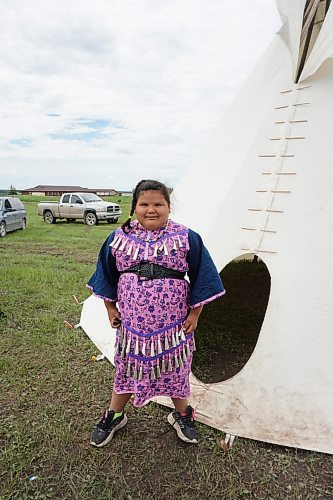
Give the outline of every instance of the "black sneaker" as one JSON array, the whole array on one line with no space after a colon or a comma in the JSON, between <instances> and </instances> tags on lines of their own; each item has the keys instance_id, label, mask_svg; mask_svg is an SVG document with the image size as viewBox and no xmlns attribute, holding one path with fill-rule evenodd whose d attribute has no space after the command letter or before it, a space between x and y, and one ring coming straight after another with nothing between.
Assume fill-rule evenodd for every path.
<instances>
[{"instance_id":1,"label":"black sneaker","mask_svg":"<svg viewBox=\"0 0 333 500\"><path fill-rule=\"evenodd\" d=\"M186 411L186 415L182 416L180 412L174 411L168 415L167 419L170 425L173 426L176 431L179 438L184 441L190 443L198 443L198 439L197 434L195 429L194 412L193 408L191 406L187 406Z\"/></svg>"},{"instance_id":2,"label":"black sneaker","mask_svg":"<svg viewBox=\"0 0 333 500\"><path fill-rule=\"evenodd\" d=\"M128 420L126 415L124 412L118 417L113 420L113 417L115 412L110 410L106 410L103 415L102 419L97 425L92 435L90 444L96 447L101 447L107 444L112 438L115 432L120 429L126 425Z\"/></svg>"}]
</instances>

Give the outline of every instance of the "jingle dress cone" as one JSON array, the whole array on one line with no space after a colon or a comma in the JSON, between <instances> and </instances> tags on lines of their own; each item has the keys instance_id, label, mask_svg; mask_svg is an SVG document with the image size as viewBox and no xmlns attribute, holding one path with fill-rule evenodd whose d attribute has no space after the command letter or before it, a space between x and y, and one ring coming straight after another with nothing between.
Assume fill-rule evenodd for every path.
<instances>
[{"instance_id":1,"label":"jingle dress cone","mask_svg":"<svg viewBox=\"0 0 333 500\"><path fill-rule=\"evenodd\" d=\"M121 228L113 232L104 243L100 251L96 270L87 285L97 296L105 300L117 302L121 313L122 324L117 333L115 361L116 371L114 386L116 393L134 393L134 406L141 406L155 396L166 396L184 399L190 395L189 377L194 347L194 333L185 334L182 327L190 309L206 304L225 293L220 277L212 260L199 235L186 227L170 220L163 227L149 232L137 221L132 222L130 232L125 234ZM123 272L142 261L156 264L174 270L187 273L189 280L172 278L152 279L139 278L137 274Z\"/></svg>"}]
</instances>

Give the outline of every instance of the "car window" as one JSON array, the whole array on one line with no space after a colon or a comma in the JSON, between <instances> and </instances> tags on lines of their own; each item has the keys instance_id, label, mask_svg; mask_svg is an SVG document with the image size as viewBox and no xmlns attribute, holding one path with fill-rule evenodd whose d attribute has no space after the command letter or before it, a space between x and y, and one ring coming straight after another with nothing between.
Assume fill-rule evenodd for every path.
<instances>
[{"instance_id":1,"label":"car window","mask_svg":"<svg viewBox=\"0 0 333 500\"><path fill-rule=\"evenodd\" d=\"M83 200L87 203L97 202L100 201L104 201L101 198L94 194L88 193L90 194L82 194L81 196Z\"/></svg>"},{"instance_id":2,"label":"car window","mask_svg":"<svg viewBox=\"0 0 333 500\"><path fill-rule=\"evenodd\" d=\"M6 199L5 202L5 209L10 209L12 208L10 203L8 199Z\"/></svg>"},{"instance_id":3,"label":"car window","mask_svg":"<svg viewBox=\"0 0 333 500\"><path fill-rule=\"evenodd\" d=\"M62 199L62 202L65 203L69 203L70 195L68 194L69 195L64 195Z\"/></svg>"},{"instance_id":4,"label":"car window","mask_svg":"<svg viewBox=\"0 0 333 500\"><path fill-rule=\"evenodd\" d=\"M11 206L17 210L24 210L24 206L22 202L18 199L14 198L10 200Z\"/></svg>"},{"instance_id":5,"label":"car window","mask_svg":"<svg viewBox=\"0 0 333 500\"><path fill-rule=\"evenodd\" d=\"M82 202L80 198L76 195L72 195L71 202L71 203L75 204L78 203L82 204Z\"/></svg>"}]
</instances>

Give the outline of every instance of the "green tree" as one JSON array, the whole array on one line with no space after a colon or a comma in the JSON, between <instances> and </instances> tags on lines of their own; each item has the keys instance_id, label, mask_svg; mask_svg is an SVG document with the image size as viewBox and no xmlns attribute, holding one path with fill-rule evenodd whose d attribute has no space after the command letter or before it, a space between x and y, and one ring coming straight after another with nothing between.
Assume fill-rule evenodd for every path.
<instances>
[{"instance_id":1,"label":"green tree","mask_svg":"<svg viewBox=\"0 0 333 500\"><path fill-rule=\"evenodd\" d=\"M17 195L18 193L15 187L11 184L10 187L9 191L9 195Z\"/></svg>"}]
</instances>

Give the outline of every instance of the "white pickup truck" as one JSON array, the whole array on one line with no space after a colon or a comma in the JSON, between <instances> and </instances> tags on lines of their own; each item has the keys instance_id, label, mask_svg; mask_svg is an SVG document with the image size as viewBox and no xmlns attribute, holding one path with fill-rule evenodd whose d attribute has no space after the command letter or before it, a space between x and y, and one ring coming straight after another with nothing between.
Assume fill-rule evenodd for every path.
<instances>
[{"instance_id":1,"label":"white pickup truck","mask_svg":"<svg viewBox=\"0 0 333 500\"><path fill-rule=\"evenodd\" d=\"M118 204L104 201L99 197L92 193L66 193L62 195L59 203L53 202L44 202L38 203L38 215L43 216L45 223L54 224L57 219L67 219L69 222L78 219L83 219L86 225L97 225L100 221L105 220L109 223L116 223L122 214L122 212Z\"/></svg>"}]
</instances>

